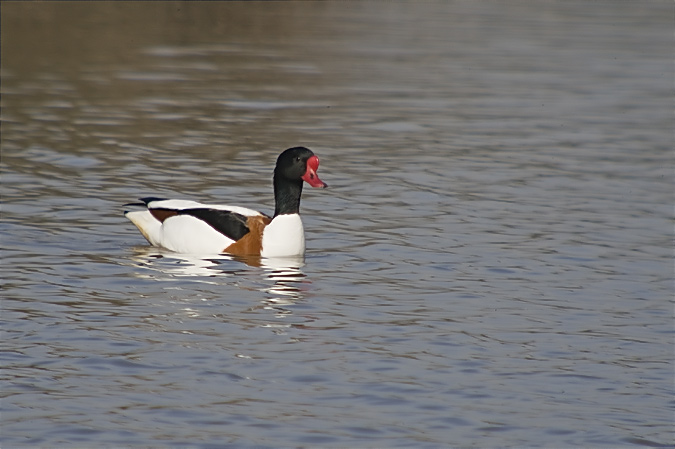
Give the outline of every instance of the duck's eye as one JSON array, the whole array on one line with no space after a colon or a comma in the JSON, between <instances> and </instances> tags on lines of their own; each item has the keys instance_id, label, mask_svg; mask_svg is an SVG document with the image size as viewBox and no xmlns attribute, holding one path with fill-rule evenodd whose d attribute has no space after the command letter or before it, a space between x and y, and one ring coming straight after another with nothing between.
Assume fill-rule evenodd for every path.
<instances>
[{"instance_id":1,"label":"duck's eye","mask_svg":"<svg viewBox=\"0 0 675 449\"><path fill-rule=\"evenodd\" d=\"M299 157L300 156L296 157L296 161L298 162L302 159Z\"/></svg>"}]
</instances>

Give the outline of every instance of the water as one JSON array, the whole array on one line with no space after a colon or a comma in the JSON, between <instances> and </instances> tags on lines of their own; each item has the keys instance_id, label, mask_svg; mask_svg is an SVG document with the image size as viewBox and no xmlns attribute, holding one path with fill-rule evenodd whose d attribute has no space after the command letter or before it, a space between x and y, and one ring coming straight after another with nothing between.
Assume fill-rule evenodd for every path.
<instances>
[{"instance_id":1,"label":"water","mask_svg":"<svg viewBox=\"0 0 675 449\"><path fill-rule=\"evenodd\" d=\"M82 2L63 4L13 2L2 6L2 236L3 258L2 447L24 447L668 447L673 444L672 83L672 5L666 2L555 2L534 6L529 2L344 2L290 3ZM122 204L150 194L272 210L271 170L278 152L293 145L307 145L321 157L320 175L332 188L305 191L302 205L308 250L305 261L192 259L150 248L122 214Z\"/></svg>"}]
</instances>

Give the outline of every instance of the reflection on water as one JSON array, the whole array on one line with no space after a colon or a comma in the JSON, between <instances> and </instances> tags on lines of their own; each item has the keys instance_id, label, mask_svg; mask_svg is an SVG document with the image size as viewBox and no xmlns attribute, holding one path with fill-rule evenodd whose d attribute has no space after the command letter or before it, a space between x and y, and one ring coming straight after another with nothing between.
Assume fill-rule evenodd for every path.
<instances>
[{"instance_id":1,"label":"reflection on water","mask_svg":"<svg viewBox=\"0 0 675 449\"><path fill-rule=\"evenodd\" d=\"M309 281L306 276L300 269L305 263L304 257L288 258L264 258L260 263L266 274L274 284L265 291L275 296L275 298L269 300L278 304L282 304L286 301L296 300L302 298L302 292L301 285Z\"/></svg>"},{"instance_id":2,"label":"reflection on water","mask_svg":"<svg viewBox=\"0 0 675 449\"><path fill-rule=\"evenodd\" d=\"M204 256L174 253L155 248L137 248L132 259L135 266L145 269L135 274L140 278L153 279L159 282L170 281L175 278L182 278L187 277L194 281L210 284L221 285L229 281L236 282L238 277L250 273L253 267L267 285L259 290L270 295L265 301L277 304L291 304L296 300L302 299L302 285L309 282L306 276L301 270L305 263L303 256L279 258L246 257L225 255L215 255ZM145 270L153 271L149 275Z\"/></svg>"}]
</instances>

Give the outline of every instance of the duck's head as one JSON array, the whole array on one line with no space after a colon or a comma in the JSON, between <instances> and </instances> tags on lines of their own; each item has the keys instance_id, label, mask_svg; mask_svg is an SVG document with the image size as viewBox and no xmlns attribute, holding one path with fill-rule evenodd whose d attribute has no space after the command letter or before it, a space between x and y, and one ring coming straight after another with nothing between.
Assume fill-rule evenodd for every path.
<instances>
[{"instance_id":1,"label":"duck's head","mask_svg":"<svg viewBox=\"0 0 675 449\"><path fill-rule=\"evenodd\" d=\"M320 180L317 174L319 163L319 158L310 150L304 147L294 147L286 150L280 154L277 160L274 174L276 178L284 178L290 181L296 181L303 180L313 187L320 188L326 188L327 184Z\"/></svg>"}]
</instances>

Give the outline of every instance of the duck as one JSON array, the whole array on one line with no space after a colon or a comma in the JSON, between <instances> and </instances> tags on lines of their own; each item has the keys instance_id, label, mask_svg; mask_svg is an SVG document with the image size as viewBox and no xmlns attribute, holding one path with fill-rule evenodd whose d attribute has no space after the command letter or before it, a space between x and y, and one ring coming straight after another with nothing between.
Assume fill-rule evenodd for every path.
<instances>
[{"instance_id":1,"label":"duck","mask_svg":"<svg viewBox=\"0 0 675 449\"><path fill-rule=\"evenodd\" d=\"M132 222L151 245L184 254L227 254L235 256L287 257L305 256L305 240L303 224L299 212L302 189L305 182L316 189L329 187L318 177L319 159L310 149L303 147L293 147L284 151L278 156L273 174L275 209L272 216L241 206L205 204L190 200L150 197L140 198L141 203L127 203L134 209L124 210L124 215Z\"/></svg>"}]
</instances>

